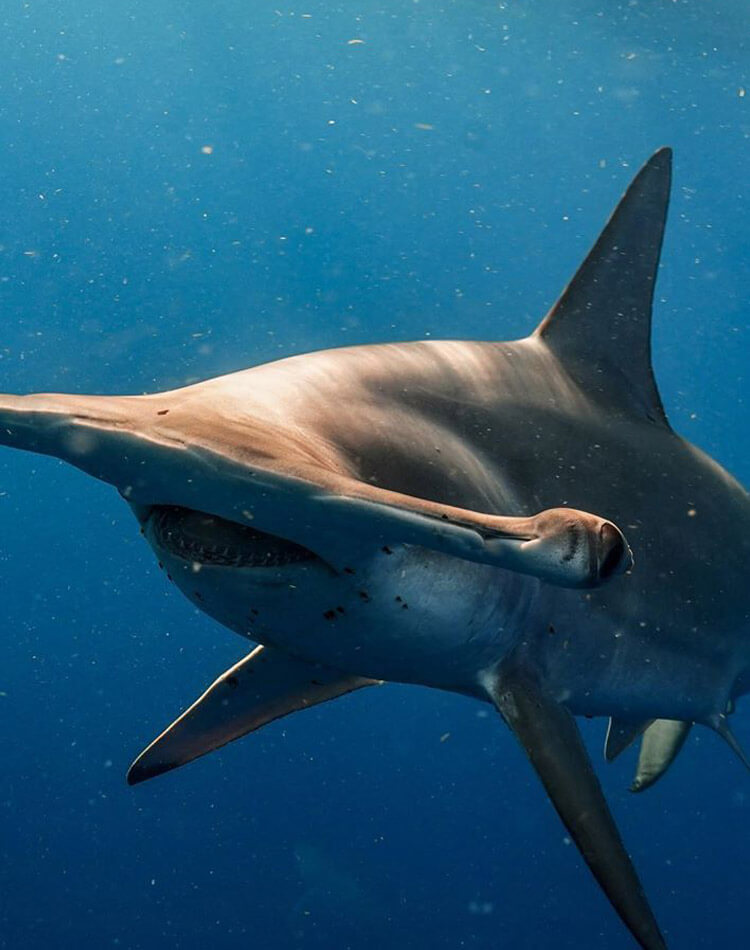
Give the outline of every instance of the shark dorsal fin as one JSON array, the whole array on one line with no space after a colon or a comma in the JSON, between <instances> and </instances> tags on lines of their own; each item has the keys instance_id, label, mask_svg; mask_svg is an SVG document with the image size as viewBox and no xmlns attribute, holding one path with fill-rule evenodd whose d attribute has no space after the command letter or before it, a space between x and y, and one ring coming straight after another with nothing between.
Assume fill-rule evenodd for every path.
<instances>
[{"instance_id":1,"label":"shark dorsal fin","mask_svg":"<svg viewBox=\"0 0 750 950\"><path fill-rule=\"evenodd\" d=\"M653 155L639 172L622 198L590 253L536 332L579 384L591 395L613 411L628 412L664 425L668 423L654 378L651 361L651 314L655 281L662 243L671 182L671 150L663 147Z\"/></svg>"}]
</instances>

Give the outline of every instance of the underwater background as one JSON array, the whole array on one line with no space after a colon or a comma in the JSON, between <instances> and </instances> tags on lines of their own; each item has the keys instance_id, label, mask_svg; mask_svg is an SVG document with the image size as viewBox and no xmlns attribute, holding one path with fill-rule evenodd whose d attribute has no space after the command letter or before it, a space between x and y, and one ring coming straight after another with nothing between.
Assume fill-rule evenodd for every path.
<instances>
[{"instance_id":1,"label":"underwater background","mask_svg":"<svg viewBox=\"0 0 750 950\"><path fill-rule=\"evenodd\" d=\"M0 13L0 388L8 391L139 392L170 388L293 353L354 343L431 338L513 339L531 331L572 275L637 168L661 144L675 147L675 181L655 308L654 363L672 425L750 485L749 395L750 11L745 0L609 0L317 2L123 0L113 5L73 0L7 0ZM512 736L488 706L414 686L365 691L286 719L161 779L128 789L123 778L132 758L222 671L247 652L247 644L194 610L163 578L127 507L113 490L50 458L0 453L0 744L0 946L4 948L384 948L631 948L631 939L592 880ZM606 768L601 758L605 722L583 724L607 795L671 947L746 946L750 778L712 733L697 729L667 778L641 797L628 794L634 751ZM747 737L750 719L740 706L735 732Z\"/></svg>"}]
</instances>

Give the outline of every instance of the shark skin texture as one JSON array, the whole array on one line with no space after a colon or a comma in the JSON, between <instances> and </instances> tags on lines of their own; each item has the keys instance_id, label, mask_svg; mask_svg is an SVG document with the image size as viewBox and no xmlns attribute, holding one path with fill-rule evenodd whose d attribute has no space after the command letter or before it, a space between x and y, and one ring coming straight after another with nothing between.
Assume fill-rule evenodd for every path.
<instances>
[{"instance_id":1,"label":"shark skin texture","mask_svg":"<svg viewBox=\"0 0 750 950\"><path fill-rule=\"evenodd\" d=\"M33 395L0 397L0 444L58 457L115 487L132 508L142 531L173 583L203 612L259 646L219 678L134 761L127 778L132 785L169 771L291 712L383 682L414 683L463 694L494 705L521 745L588 866L639 946L657 950L667 947L608 807L576 725L575 716L610 716L605 758L612 760L632 742L643 742L634 789L646 788L665 773L694 723L712 728L747 762L727 723L737 699L750 689L750 500L744 488L710 458L670 429L651 366L651 311L671 184L671 151L661 148L640 169L588 256L547 316L529 337L509 343L450 340L351 347L296 356L168 392L135 396Z\"/></svg>"}]
</instances>

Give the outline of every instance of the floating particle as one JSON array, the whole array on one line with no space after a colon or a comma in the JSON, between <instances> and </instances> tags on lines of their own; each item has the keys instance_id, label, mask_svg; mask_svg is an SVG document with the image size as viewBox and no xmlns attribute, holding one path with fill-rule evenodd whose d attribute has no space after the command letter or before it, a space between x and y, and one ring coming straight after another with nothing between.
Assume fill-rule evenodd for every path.
<instances>
[{"instance_id":1,"label":"floating particle","mask_svg":"<svg viewBox=\"0 0 750 950\"><path fill-rule=\"evenodd\" d=\"M200 150L202 154L207 155L211 155L215 148L211 145L203 145Z\"/></svg>"}]
</instances>

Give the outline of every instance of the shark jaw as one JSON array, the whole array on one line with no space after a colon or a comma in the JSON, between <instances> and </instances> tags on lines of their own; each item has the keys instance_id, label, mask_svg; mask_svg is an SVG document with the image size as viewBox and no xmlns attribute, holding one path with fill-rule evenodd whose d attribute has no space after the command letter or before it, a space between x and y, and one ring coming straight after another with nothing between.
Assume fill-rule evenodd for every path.
<instances>
[{"instance_id":1,"label":"shark jaw","mask_svg":"<svg viewBox=\"0 0 750 950\"><path fill-rule=\"evenodd\" d=\"M610 761L632 742L642 741L633 790L646 789L666 773L696 721L710 726L748 763L727 723L736 699L750 688L750 503L746 491L716 464L671 431L649 361L651 306L670 189L670 152L662 149L639 172L595 245L554 307L530 338L510 343L438 342L357 347L296 357L170 392L138 397L0 396L0 443L61 458L116 487L132 507L166 572L194 604L229 628L263 644L221 676L137 757L127 777L132 784L163 774L294 711L391 679L471 694L494 705L519 742L589 867L638 944L646 950L663 950L666 945L608 808L574 721L576 714L610 715L605 757Z\"/></svg>"},{"instance_id":2,"label":"shark jaw","mask_svg":"<svg viewBox=\"0 0 750 950\"><path fill-rule=\"evenodd\" d=\"M313 552L291 541L211 514L177 506L157 505L149 509L144 528L156 552L168 553L187 562L196 569L206 565L214 565L232 568L277 568L312 560L318 557Z\"/></svg>"}]
</instances>

